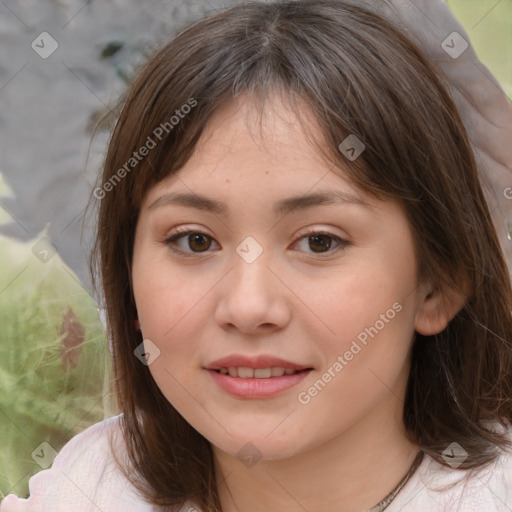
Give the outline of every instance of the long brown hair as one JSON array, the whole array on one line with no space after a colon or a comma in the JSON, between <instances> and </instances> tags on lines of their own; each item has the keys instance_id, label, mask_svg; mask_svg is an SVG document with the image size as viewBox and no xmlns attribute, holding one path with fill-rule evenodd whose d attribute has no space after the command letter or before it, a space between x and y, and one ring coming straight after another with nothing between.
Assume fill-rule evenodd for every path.
<instances>
[{"instance_id":1,"label":"long brown hair","mask_svg":"<svg viewBox=\"0 0 512 512\"><path fill-rule=\"evenodd\" d=\"M470 454L460 468L477 468L495 459L500 447L508 446L506 438L489 426L498 421L505 427L512 418L512 295L508 271L479 181L474 157L463 125L441 74L416 46L386 19L347 0L307 0L303 1L246 2L196 22L177 35L149 61L130 89L111 138L101 184L94 194L100 200L97 238L92 263L100 277L107 313L109 340L112 346L115 385L130 466L125 473L151 503L179 507L189 498L205 511L220 511L211 446L169 403L157 387L147 367L133 355L143 338L133 323L137 315L131 283L131 269L134 234L141 202L151 186L180 169L191 156L206 124L217 109L240 94L250 94L261 108L271 93L278 92L289 101L307 132L295 99L305 100L320 123L322 140L311 139L328 163L344 168L355 185L379 198L395 198L401 202L408 218L417 251L419 280L430 279L436 287L462 288L462 280L469 282L469 295L462 309L442 332L433 336L416 335L411 350L411 365L403 416L408 438L440 463L446 465L440 453L455 440ZM350 163L337 147L351 133L367 146L358 159ZM143 159L129 160L151 139L155 144ZM169 120L179 114L179 123Z\"/></svg>"}]
</instances>

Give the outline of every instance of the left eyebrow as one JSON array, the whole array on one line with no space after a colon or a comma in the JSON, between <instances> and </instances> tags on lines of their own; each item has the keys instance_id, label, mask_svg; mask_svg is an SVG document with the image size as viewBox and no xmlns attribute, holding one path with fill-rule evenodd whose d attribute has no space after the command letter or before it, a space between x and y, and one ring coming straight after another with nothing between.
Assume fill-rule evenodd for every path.
<instances>
[{"instance_id":1,"label":"left eyebrow","mask_svg":"<svg viewBox=\"0 0 512 512\"><path fill-rule=\"evenodd\" d=\"M366 208L373 208L373 206L357 196L340 191L321 191L311 194L291 197L279 200L274 205L273 209L275 214L280 215L286 214L293 210L305 210L313 207L334 204L357 205ZM169 205L176 205L208 211L226 217L229 213L229 209L226 204L202 195L185 193L173 193L161 196L150 205L148 209L152 209Z\"/></svg>"}]
</instances>

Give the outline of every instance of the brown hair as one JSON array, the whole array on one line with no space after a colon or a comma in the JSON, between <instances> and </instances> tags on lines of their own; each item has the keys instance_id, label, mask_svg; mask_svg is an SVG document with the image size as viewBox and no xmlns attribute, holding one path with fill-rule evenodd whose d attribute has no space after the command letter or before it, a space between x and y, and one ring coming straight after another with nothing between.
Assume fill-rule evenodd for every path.
<instances>
[{"instance_id":1,"label":"brown hair","mask_svg":"<svg viewBox=\"0 0 512 512\"><path fill-rule=\"evenodd\" d=\"M442 451L455 440L470 454L460 468L479 467L495 459L499 447L507 447L507 439L490 427L497 421L504 427L512 417L512 351L511 288L508 272L481 188L472 150L463 125L440 72L409 39L384 18L350 2L331 0L246 2L206 18L186 28L150 60L132 86L114 130L105 163L102 184L95 254L107 311L109 340L112 344L115 384L131 468L125 473L151 503L170 506L193 500L205 511L221 510L216 487L211 445L171 405L157 387L147 367L140 363L133 352L143 339L132 323L137 316L131 283L131 265L135 231L140 205L149 187L180 169L187 162L212 114L226 102L243 93L251 94L261 108L270 93L278 92L291 103L301 121L295 98L305 100L318 120L324 139L313 141L327 162L344 168L355 185L379 198L395 198L403 204L418 252L418 280L430 279L439 290L444 283L461 290L464 279L470 285L467 302L442 333L432 336L416 334L411 351L411 366L403 416L408 438L443 465ZM367 148L357 160L350 162L339 152L338 145L350 134L355 134ZM166 126L166 135L140 162L126 167L136 150L155 137L155 128ZM169 120L178 111L185 113L172 129Z\"/></svg>"}]
</instances>

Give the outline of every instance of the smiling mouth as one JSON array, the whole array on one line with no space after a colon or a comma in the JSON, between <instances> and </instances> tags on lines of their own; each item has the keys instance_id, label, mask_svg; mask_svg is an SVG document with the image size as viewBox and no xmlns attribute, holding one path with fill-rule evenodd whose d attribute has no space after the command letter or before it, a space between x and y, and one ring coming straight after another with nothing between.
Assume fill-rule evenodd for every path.
<instances>
[{"instance_id":1,"label":"smiling mouth","mask_svg":"<svg viewBox=\"0 0 512 512\"><path fill-rule=\"evenodd\" d=\"M279 367L256 368L244 367L223 367L215 371L223 375L228 375L232 377L246 379L256 378L257 379L266 379L305 372L311 370L311 367L303 370L297 370L289 368Z\"/></svg>"}]
</instances>

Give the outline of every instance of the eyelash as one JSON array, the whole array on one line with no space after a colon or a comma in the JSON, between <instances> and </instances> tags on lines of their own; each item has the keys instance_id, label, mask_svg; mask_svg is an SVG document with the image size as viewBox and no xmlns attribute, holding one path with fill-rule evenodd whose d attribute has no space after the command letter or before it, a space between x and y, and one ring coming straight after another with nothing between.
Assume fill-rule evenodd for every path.
<instances>
[{"instance_id":1,"label":"eyelash","mask_svg":"<svg viewBox=\"0 0 512 512\"><path fill-rule=\"evenodd\" d=\"M194 257L206 254L210 251L188 253L175 247L177 241L190 235L195 234L201 235L212 240L215 240L205 233L197 230L184 229L180 230L178 227L177 233L166 239L163 242L170 250L185 257ZM339 243L338 247L333 250L330 249L323 253L309 253L319 256L320 258L325 257L321 255L329 256L338 251L345 249L351 245L351 243L344 239L325 231L317 231L313 230L307 233L306 233L299 238L297 242L306 238L316 235L326 236L335 240Z\"/></svg>"}]
</instances>

